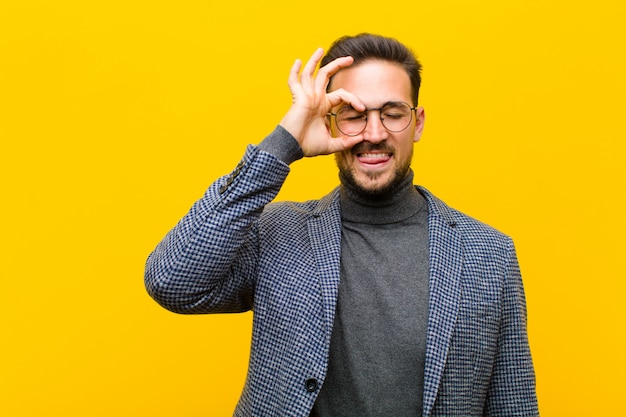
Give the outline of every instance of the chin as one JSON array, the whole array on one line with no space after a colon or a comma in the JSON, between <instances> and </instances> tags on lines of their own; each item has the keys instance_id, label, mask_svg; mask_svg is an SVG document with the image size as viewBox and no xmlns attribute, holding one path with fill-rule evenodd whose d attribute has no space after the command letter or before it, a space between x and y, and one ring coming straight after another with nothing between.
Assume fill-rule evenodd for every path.
<instances>
[{"instance_id":1,"label":"chin","mask_svg":"<svg viewBox=\"0 0 626 417\"><path fill-rule=\"evenodd\" d=\"M355 176L353 171L349 170L340 170L340 175L342 182L355 191L362 195L374 198L378 198L386 196L394 192L398 184L403 180L407 173L408 172L401 173L395 172L394 175L388 176L377 175L375 176L365 175Z\"/></svg>"},{"instance_id":2,"label":"chin","mask_svg":"<svg viewBox=\"0 0 626 417\"><path fill-rule=\"evenodd\" d=\"M375 178L368 177L364 178L355 178L355 184L361 191L369 193L378 193L383 192L393 187L394 182L394 178Z\"/></svg>"}]
</instances>

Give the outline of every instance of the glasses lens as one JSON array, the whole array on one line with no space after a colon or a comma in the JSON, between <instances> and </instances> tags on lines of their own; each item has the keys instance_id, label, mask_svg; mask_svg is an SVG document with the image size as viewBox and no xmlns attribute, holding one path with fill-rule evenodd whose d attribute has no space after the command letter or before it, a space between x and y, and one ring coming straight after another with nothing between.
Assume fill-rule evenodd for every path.
<instances>
[{"instance_id":1,"label":"glasses lens","mask_svg":"<svg viewBox=\"0 0 626 417\"><path fill-rule=\"evenodd\" d=\"M387 103L381 110L381 120L386 129L392 132L399 132L405 130L409 125L412 119L412 109L407 103L399 102Z\"/></svg>"},{"instance_id":2,"label":"glasses lens","mask_svg":"<svg viewBox=\"0 0 626 417\"><path fill-rule=\"evenodd\" d=\"M386 104L380 109L369 109L368 112L377 110L380 111L380 119L383 125L388 131L395 132L400 132L406 129L410 124L412 120L412 109L407 103L401 102L391 102ZM367 113L360 112L349 106L340 108L336 115L336 120L337 126L342 133L348 136L354 136L358 135L365 130L367 123Z\"/></svg>"},{"instance_id":3,"label":"glasses lens","mask_svg":"<svg viewBox=\"0 0 626 417\"><path fill-rule=\"evenodd\" d=\"M365 129L367 121L367 114L360 112L349 106L347 106L338 110L336 117L337 128L344 134L348 136L355 136L362 132Z\"/></svg>"}]
</instances>

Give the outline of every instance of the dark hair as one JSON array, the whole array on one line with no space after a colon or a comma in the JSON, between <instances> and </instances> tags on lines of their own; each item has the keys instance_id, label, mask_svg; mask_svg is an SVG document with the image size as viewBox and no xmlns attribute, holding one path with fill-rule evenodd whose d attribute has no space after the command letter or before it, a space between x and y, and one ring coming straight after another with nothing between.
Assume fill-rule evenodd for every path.
<instances>
[{"instance_id":1,"label":"dark hair","mask_svg":"<svg viewBox=\"0 0 626 417\"><path fill-rule=\"evenodd\" d=\"M417 105L421 80L420 72L422 67L412 51L407 47L395 39L378 35L363 33L355 36L345 36L338 39L333 43L321 61L320 66L324 66L339 57L350 56L354 57L354 62L353 66L368 60L384 60L400 64L405 70L409 76L412 89L412 97L414 101L413 105Z\"/></svg>"}]
</instances>

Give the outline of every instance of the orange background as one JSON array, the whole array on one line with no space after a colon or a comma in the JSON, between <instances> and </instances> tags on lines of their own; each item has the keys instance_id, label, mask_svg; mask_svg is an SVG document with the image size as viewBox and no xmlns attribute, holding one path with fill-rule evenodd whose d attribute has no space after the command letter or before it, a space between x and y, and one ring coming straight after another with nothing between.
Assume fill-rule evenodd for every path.
<instances>
[{"instance_id":1,"label":"orange background","mask_svg":"<svg viewBox=\"0 0 626 417\"><path fill-rule=\"evenodd\" d=\"M625 268L624 263L626 61L624 53L626 7L622 1L398 1L322 2L318 3L193 1L27 1L0 3L0 163L3 205L0 279L3 297L0 307L0 416L229 416L244 384L252 314L187 317L165 312L148 297L143 288L143 265L149 252L215 178L232 170L248 143L257 143L277 124L291 101L286 82L291 63L342 35L368 31L393 36L413 47L424 65L421 101L427 112L426 130L414 157L416 180L452 205L510 234L516 241L528 298L530 339L536 366L540 406L543 416L626 416ZM278 198L302 200L322 196L338 182L332 156L298 161Z\"/></svg>"}]
</instances>

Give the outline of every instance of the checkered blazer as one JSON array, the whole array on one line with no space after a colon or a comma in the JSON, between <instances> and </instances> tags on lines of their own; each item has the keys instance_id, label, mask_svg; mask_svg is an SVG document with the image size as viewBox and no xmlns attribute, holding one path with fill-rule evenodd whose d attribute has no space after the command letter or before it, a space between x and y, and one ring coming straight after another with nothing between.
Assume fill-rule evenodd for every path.
<instances>
[{"instance_id":1,"label":"checkered blazer","mask_svg":"<svg viewBox=\"0 0 626 417\"><path fill-rule=\"evenodd\" d=\"M216 313L254 311L251 355L246 383L234 416L308 416L325 377L340 274L341 225L338 190L319 200L300 203L272 202L289 172L289 167L271 155L250 145L238 166L228 175L217 180L148 257L144 282L150 295L165 308L178 313ZM533 368L527 340L525 298L513 243L507 236L450 208L423 188L418 188L429 204L430 290L423 416L538 416Z\"/></svg>"}]
</instances>

